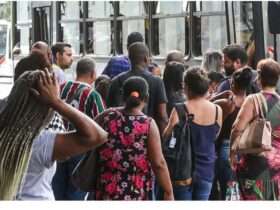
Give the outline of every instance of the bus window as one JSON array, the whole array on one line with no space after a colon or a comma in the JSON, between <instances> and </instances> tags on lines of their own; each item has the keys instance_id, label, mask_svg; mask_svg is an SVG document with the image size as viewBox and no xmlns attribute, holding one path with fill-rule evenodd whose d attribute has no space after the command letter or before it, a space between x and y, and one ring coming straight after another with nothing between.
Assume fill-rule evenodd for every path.
<instances>
[{"instance_id":1,"label":"bus window","mask_svg":"<svg viewBox=\"0 0 280 210\"><path fill-rule=\"evenodd\" d=\"M120 11L118 20L123 18L122 23L122 47L123 53L127 54L127 36L132 32L136 32L134 31L140 32L145 38L145 16L144 3L142 2L124 1L120 1L119 4L119 9Z\"/></svg>"},{"instance_id":2,"label":"bus window","mask_svg":"<svg viewBox=\"0 0 280 210\"><path fill-rule=\"evenodd\" d=\"M113 11L112 3L108 2L91 1L89 2L88 3L88 17L89 19L93 19L93 21L87 22L87 31L89 43L87 52L96 54L97 55L104 55L108 56L108 55L112 54L112 23L110 18L112 18L114 10Z\"/></svg>"},{"instance_id":3,"label":"bus window","mask_svg":"<svg viewBox=\"0 0 280 210\"><path fill-rule=\"evenodd\" d=\"M235 25L236 35L235 33L236 39L236 43L240 44L241 45L247 49L253 39L253 29L254 31L253 24L253 14L252 3L248 2L233 2L234 7L234 13L233 15L235 19Z\"/></svg>"},{"instance_id":4,"label":"bus window","mask_svg":"<svg viewBox=\"0 0 280 210\"><path fill-rule=\"evenodd\" d=\"M8 26L6 25L0 25L0 55L1 59L2 57L7 55L8 54L7 49L7 40ZM0 62L1 64L1 60Z\"/></svg>"},{"instance_id":5,"label":"bus window","mask_svg":"<svg viewBox=\"0 0 280 210\"><path fill-rule=\"evenodd\" d=\"M81 41L80 34L80 2L70 1L65 1L60 3L61 24L62 30L62 34L63 39L62 41L66 42L72 45L73 53L74 54L79 55L80 53L80 39Z\"/></svg>"},{"instance_id":6,"label":"bus window","mask_svg":"<svg viewBox=\"0 0 280 210\"><path fill-rule=\"evenodd\" d=\"M221 50L225 46L227 42L226 29L225 6L224 2L213 2L204 1L199 4L196 1L194 16L194 22L195 26L194 29L194 33L193 52L194 56L200 56L206 52L209 49Z\"/></svg>"},{"instance_id":7,"label":"bus window","mask_svg":"<svg viewBox=\"0 0 280 210\"><path fill-rule=\"evenodd\" d=\"M17 40L19 44L21 54L25 55L29 54L31 39L31 2L25 1L18 1L17 4L17 29L19 32L19 40Z\"/></svg>"},{"instance_id":8,"label":"bus window","mask_svg":"<svg viewBox=\"0 0 280 210\"><path fill-rule=\"evenodd\" d=\"M153 34L154 36L158 36L158 40L159 50L158 54L164 58L170 50L179 50L188 55L188 45L185 44L188 42L188 35L186 33L188 26L187 9L188 1L158 1L156 9L156 13L153 17L153 19L158 19L158 34Z\"/></svg>"},{"instance_id":9,"label":"bus window","mask_svg":"<svg viewBox=\"0 0 280 210\"><path fill-rule=\"evenodd\" d=\"M274 50L275 52L274 45L274 39L273 34L270 33L268 26L268 2L262 2L263 8L263 19L264 33L265 51L265 56L267 57L274 58ZM277 41L277 50L278 60L279 62L280 50L280 35L278 34L276 35Z\"/></svg>"}]
</instances>

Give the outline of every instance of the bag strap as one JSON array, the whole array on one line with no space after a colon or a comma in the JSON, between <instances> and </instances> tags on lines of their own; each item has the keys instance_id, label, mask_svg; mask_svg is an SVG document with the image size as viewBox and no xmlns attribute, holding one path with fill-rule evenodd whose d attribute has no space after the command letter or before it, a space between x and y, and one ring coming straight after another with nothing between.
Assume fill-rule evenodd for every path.
<instances>
[{"instance_id":1,"label":"bag strap","mask_svg":"<svg viewBox=\"0 0 280 210\"><path fill-rule=\"evenodd\" d=\"M215 124L217 122L218 118L218 107L219 106L215 105Z\"/></svg>"},{"instance_id":2,"label":"bag strap","mask_svg":"<svg viewBox=\"0 0 280 210\"><path fill-rule=\"evenodd\" d=\"M257 93L259 94L255 94L256 101L258 105L259 111L260 111L259 113L261 118L265 119L267 113L268 107L267 109L267 104L266 100L263 95L262 93ZM265 113L264 114L263 108L265 109Z\"/></svg>"},{"instance_id":3,"label":"bag strap","mask_svg":"<svg viewBox=\"0 0 280 210\"><path fill-rule=\"evenodd\" d=\"M182 122L186 121L186 114L189 115L189 113L187 109L185 104L183 103L176 103L174 106L177 112L178 116L180 122Z\"/></svg>"}]
</instances>

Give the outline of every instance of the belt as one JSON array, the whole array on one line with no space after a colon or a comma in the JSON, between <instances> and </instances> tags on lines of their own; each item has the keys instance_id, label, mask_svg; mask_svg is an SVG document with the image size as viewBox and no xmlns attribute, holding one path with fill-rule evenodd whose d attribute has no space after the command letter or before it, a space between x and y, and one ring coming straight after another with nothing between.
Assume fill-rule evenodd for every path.
<instances>
[{"instance_id":1,"label":"belt","mask_svg":"<svg viewBox=\"0 0 280 210\"><path fill-rule=\"evenodd\" d=\"M186 186L191 185L192 181L192 178L190 178L183 180L179 180L173 181L173 185L180 186Z\"/></svg>"}]
</instances>

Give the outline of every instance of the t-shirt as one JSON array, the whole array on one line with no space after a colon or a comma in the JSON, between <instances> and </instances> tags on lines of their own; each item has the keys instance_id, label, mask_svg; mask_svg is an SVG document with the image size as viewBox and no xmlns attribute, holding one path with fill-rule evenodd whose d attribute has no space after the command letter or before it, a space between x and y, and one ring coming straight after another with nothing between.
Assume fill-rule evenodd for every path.
<instances>
[{"instance_id":1,"label":"t-shirt","mask_svg":"<svg viewBox=\"0 0 280 210\"><path fill-rule=\"evenodd\" d=\"M57 80L59 85L60 85L66 82L66 77L64 71L58 66L54 64L52 66L54 74L55 74Z\"/></svg>"},{"instance_id":2,"label":"t-shirt","mask_svg":"<svg viewBox=\"0 0 280 210\"><path fill-rule=\"evenodd\" d=\"M54 200L54 197L51 185L51 182L56 170L56 162L52 160L53 153L56 134L52 132L43 130L39 135L34 141L32 146L32 150L31 157L29 162L27 171L24 177L23 182L17 196L17 200Z\"/></svg>"},{"instance_id":3,"label":"t-shirt","mask_svg":"<svg viewBox=\"0 0 280 210\"><path fill-rule=\"evenodd\" d=\"M61 99L64 99L66 102L71 104L71 105L87 115L88 116L92 118L92 119L100 113L104 111L104 105L101 97L99 93L90 87L88 84L76 81L68 81L62 85L61 86Z\"/></svg>"},{"instance_id":4,"label":"t-shirt","mask_svg":"<svg viewBox=\"0 0 280 210\"><path fill-rule=\"evenodd\" d=\"M166 103L168 102L165 90L164 84L160 77L152 75L147 69L133 69L133 70L126 72L123 73L114 78L110 87L107 99L107 106L110 107L116 107L121 106L123 105L122 94L122 86L125 80L133 76L139 76L145 79L147 82L149 86L149 98L146 106L143 111L146 114L151 117L154 117L155 114L159 104Z\"/></svg>"}]
</instances>

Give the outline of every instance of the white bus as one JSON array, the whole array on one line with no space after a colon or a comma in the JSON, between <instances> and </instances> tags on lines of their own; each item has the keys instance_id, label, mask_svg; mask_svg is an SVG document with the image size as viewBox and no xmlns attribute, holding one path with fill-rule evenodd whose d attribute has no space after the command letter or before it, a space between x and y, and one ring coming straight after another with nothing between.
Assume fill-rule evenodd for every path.
<instances>
[{"instance_id":1,"label":"white bus","mask_svg":"<svg viewBox=\"0 0 280 210\"><path fill-rule=\"evenodd\" d=\"M8 96L9 93L13 85L13 72L11 55L10 28L10 23L5 20L0 20L0 99L4 98L4 97Z\"/></svg>"}]
</instances>

